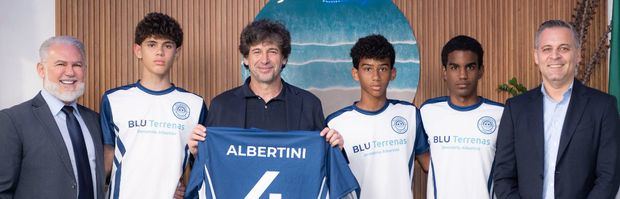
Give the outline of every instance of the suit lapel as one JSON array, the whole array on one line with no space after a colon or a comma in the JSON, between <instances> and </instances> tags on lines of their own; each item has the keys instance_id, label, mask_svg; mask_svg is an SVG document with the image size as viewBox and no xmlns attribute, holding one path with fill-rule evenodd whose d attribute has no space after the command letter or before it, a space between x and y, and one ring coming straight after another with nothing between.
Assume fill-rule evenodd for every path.
<instances>
[{"instance_id":1,"label":"suit lapel","mask_svg":"<svg viewBox=\"0 0 620 199\"><path fill-rule=\"evenodd\" d=\"M104 186L101 184L103 175L103 168L99 165L103 165L103 149L101 137L101 133L99 125L99 122L96 117L92 117L85 107L78 105L79 110L83 120L87 127L93 141L95 152L95 158L96 156L95 162L97 166L96 171L95 169L96 175L96 186L99 188ZM102 192L99 189L98 192Z\"/></svg>"},{"instance_id":2,"label":"suit lapel","mask_svg":"<svg viewBox=\"0 0 620 199\"><path fill-rule=\"evenodd\" d=\"M296 129L300 129L300 124L301 120L300 117L302 109L302 100L298 93L292 91L287 89L291 89L291 86L287 84L287 83L283 81L283 87L288 90L284 90L282 91L287 93L285 95L286 111L287 129L291 130Z\"/></svg>"},{"instance_id":3,"label":"suit lapel","mask_svg":"<svg viewBox=\"0 0 620 199\"><path fill-rule=\"evenodd\" d=\"M588 96L584 95L585 91L584 87L578 80L574 80L573 90L571 94L571 97L563 125L558 152L556 163L560 161L566 149L572 138L581 119L587 103L588 101Z\"/></svg>"},{"instance_id":4,"label":"suit lapel","mask_svg":"<svg viewBox=\"0 0 620 199\"><path fill-rule=\"evenodd\" d=\"M537 92L533 95L531 97L530 105L527 107L532 107L532 108L528 115L527 124L531 125L533 131L530 132L530 135L534 143L535 149L536 155L535 153L536 160L540 160L542 162L544 159L544 126L543 121L544 121L543 117L544 111L543 107L542 94L540 91L540 87L536 88Z\"/></svg>"},{"instance_id":5,"label":"suit lapel","mask_svg":"<svg viewBox=\"0 0 620 199\"><path fill-rule=\"evenodd\" d=\"M33 111L36 118L45 128L45 135L47 135L55 147L54 148L60 158L64 164L66 170L70 175L73 179L75 177L73 171L71 161L69 155L67 151L66 145L63 139L60 131L56 122L51 113L49 108L41 94L39 93L33 100Z\"/></svg>"}]
</instances>

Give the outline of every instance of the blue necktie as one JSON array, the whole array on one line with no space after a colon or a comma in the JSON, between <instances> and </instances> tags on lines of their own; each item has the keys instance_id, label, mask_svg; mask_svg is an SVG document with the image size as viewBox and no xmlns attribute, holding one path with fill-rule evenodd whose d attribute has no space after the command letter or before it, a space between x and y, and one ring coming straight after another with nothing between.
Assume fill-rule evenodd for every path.
<instances>
[{"instance_id":1,"label":"blue necktie","mask_svg":"<svg viewBox=\"0 0 620 199\"><path fill-rule=\"evenodd\" d=\"M92 179L91 171L86 146L81 128L79 123L77 119L73 113L74 109L70 106L64 106L62 109L66 116L66 122L73 148L78 177L78 186L79 190L78 199L90 199L94 197Z\"/></svg>"}]
</instances>

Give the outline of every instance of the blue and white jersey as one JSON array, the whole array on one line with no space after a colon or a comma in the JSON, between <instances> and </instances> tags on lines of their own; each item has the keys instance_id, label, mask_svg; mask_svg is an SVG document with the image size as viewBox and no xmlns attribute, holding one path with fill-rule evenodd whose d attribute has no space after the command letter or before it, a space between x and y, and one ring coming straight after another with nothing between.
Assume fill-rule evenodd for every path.
<instances>
[{"instance_id":1,"label":"blue and white jersey","mask_svg":"<svg viewBox=\"0 0 620 199\"><path fill-rule=\"evenodd\" d=\"M162 91L151 91L137 83L132 84L107 91L103 96L102 100L100 117L104 144L115 146L115 151L109 193L111 198L172 198L180 178L186 161L189 155L186 151L188 137L197 123L204 123L207 110L201 97L176 87L172 87Z\"/></svg>"},{"instance_id":2,"label":"blue and white jersey","mask_svg":"<svg viewBox=\"0 0 620 199\"><path fill-rule=\"evenodd\" d=\"M190 175L190 181L186 190L185 198L227 198L265 199L312 198L342 198L360 188L351 172L342 153L338 148L330 146L318 132L301 131L279 132L272 132L256 129L247 129L215 127L208 127L206 141L198 143L198 154Z\"/></svg>"},{"instance_id":3,"label":"blue and white jersey","mask_svg":"<svg viewBox=\"0 0 620 199\"><path fill-rule=\"evenodd\" d=\"M338 131L343 138L345 151L350 162L349 166L360 184L361 191L360 198L413 198L412 183L415 156L427 152L429 146L422 128L419 112L413 104L406 102L394 100L388 100L383 108L374 112L362 110L353 105L344 108L328 116L327 123L329 127Z\"/></svg>"},{"instance_id":4,"label":"blue and white jersey","mask_svg":"<svg viewBox=\"0 0 620 199\"><path fill-rule=\"evenodd\" d=\"M431 148L431 160L427 184L427 198L449 199L454 198L474 198L478 199L493 198L492 181L492 168L496 147L497 133L503 110L503 105L481 97L479 103L465 107L460 107L451 103L447 96L427 100L421 107L422 118Z\"/></svg>"}]
</instances>

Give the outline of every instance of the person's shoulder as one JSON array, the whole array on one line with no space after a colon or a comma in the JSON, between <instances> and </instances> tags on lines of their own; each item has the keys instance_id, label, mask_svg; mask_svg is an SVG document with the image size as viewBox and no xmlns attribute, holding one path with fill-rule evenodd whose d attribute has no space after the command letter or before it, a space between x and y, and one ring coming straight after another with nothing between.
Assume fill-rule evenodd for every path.
<instances>
[{"instance_id":1,"label":"person's shoulder","mask_svg":"<svg viewBox=\"0 0 620 199\"><path fill-rule=\"evenodd\" d=\"M326 123L328 123L332 120L340 116L345 113L356 110L355 109L354 105L350 105L334 112L327 116L326 120Z\"/></svg>"},{"instance_id":2,"label":"person's shoulder","mask_svg":"<svg viewBox=\"0 0 620 199\"><path fill-rule=\"evenodd\" d=\"M98 118L100 114L91 109L80 104L77 104L80 115L82 115L84 117L91 117Z\"/></svg>"},{"instance_id":3,"label":"person's shoulder","mask_svg":"<svg viewBox=\"0 0 620 199\"><path fill-rule=\"evenodd\" d=\"M13 118L27 118L32 117L33 111L35 109L48 107L45 101L39 93L38 95L31 99L20 103L8 108L0 110L0 114L5 115L8 117Z\"/></svg>"},{"instance_id":4,"label":"person's shoulder","mask_svg":"<svg viewBox=\"0 0 620 199\"><path fill-rule=\"evenodd\" d=\"M540 97L543 95L541 90L541 86L540 85L535 88L529 90L524 93L521 94L510 98L506 100L506 105L511 104L511 105L527 103L531 102L533 98Z\"/></svg>"},{"instance_id":5,"label":"person's shoulder","mask_svg":"<svg viewBox=\"0 0 620 199\"><path fill-rule=\"evenodd\" d=\"M131 83L133 84L129 84L125 85L110 89L104 92L103 96L107 96L120 91L127 90L131 89L132 88L136 87L136 83Z\"/></svg>"},{"instance_id":6,"label":"person's shoulder","mask_svg":"<svg viewBox=\"0 0 620 199\"><path fill-rule=\"evenodd\" d=\"M501 108L505 107L504 106L503 104L489 99L482 97L481 96L482 103L493 106Z\"/></svg>"},{"instance_id":7,"label":"person's shoulder","mask_svg":"<svg viewBox=\"0 0 620 199\"><path fill-rule=\"evenodd\" d=\"M437 97L429 99L422 103L423 104L419 107L422 108L420 109L425 108L431 105L438 104L444 102L442 103L447 103L449 99L449 97L447 96L440 96L442 97Z\"/></svg>"},{"instance_id":8,"label":"person's shoulder","mask_svg":"<svg viewBox=\"0 0 620 199\"><path fill-rule=\"evenodd\" d=\"M585 96L588 96L593 102L592 104L594 105L608 107L606 106L611 106L612 103L616 101L615 97L607 93L601 91L597 89L586 86L583 86L584 90L583 92Z\"/></svg>"},{"instance_id":9,"label":"person's shoulder","mask_svg":"<svg viewBox=\"0 0 620 199\"><path fill-rule=\"evenodd\" d=\"M182 94L186 97L192 98L196 100L203 100L202 96L199 95L195 93L188 91L183 88L179 87L175 87L175 88L178 92Z\"/></svg>"},{"instance_id":10,"label":"person's shoulder","mask_svg":"<svg viewBox=\"0 0 620 199\"><path fill-rule=\"evenodd\" d=\"M216 106L217 106L223 103L226 103L231 101L231 99L240 99L243 97L238 94L241 92L242 86L238 86L238 87L225 91L224 92L217 95L211 100L210 105L211 106L210 109L213 109L214 104Z\"/></svg>"},{"instance_id":11,"label":"person's shoulder","mask_svg":"<svg viewBox=\"0 0 620 199\"><path fill-rule=\"evenodd\" d=\"M392 105L396 105L412 108L417 108L413 103L406 101L399 100L395 99L387 99L387 102L391 104Z\"/></svg>"},{"instance_id":12,"label":"person's shoulder","mask_svg":"<svg viewBox=\"0 0 620 199\"><path fill-rule=\"evenodd\" d=\"M33 105L33 100L35 99L31 99L26 101L15 105L11 107L0 110L0 112L1 112L8 115L14 115L18 113L23 112L28 109L31 109Z\"/></svg>"},{"instance_id":13,"label":"person's shoulder","mask_svg":"<svg viewBox=\"0 0 620 199\"><path fill-rule=\"evenodd\" d=\"M584 92L584 94L595 98L608 99L613 98L613 96L594 88L586 86L583 86Z\"/></svg>"},{"instance_id":14,"label":"person's shoulder","mask_svg":"<svg viewBox=\"0 0 620 199\"><path fill-rule=\"evenodd\" d=\"M293 85L286 83L284 83L289 91L289 92L302 98L305 100L310 100L314 102L319 102L320 104L320 99L315 95L312 93L308 91Z\"/></svg>"}]
</instances>

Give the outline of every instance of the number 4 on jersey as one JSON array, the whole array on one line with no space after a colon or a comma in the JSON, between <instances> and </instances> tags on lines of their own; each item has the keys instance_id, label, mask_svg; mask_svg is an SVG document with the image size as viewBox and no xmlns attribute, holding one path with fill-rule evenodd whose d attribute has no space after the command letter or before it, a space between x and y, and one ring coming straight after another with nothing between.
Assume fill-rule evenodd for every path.
<instances>
[{"instance_id":1,"label":"number 4 on jersey","mask_svg":"<svg viewBox=\"0 0 620 199\"><path fill-rule=\"evenodd\" d=\"M275 179L279 173L279 171L266 171L256 184L245 197L245 199L259 199L259 198L265 191L268 187ZM282 198L280 193L270 193L269 195L269 199L280 199Z\"/></svg>"}]
</instances>

